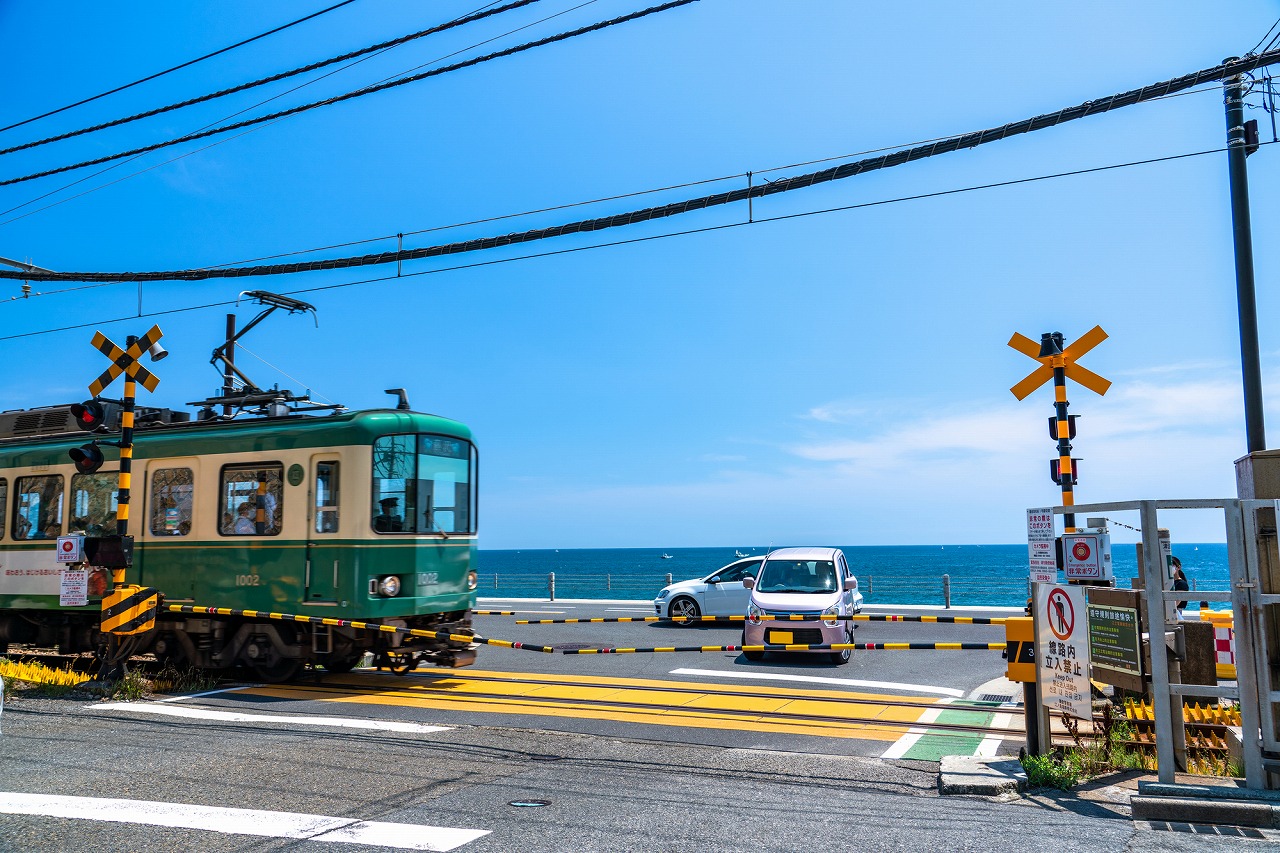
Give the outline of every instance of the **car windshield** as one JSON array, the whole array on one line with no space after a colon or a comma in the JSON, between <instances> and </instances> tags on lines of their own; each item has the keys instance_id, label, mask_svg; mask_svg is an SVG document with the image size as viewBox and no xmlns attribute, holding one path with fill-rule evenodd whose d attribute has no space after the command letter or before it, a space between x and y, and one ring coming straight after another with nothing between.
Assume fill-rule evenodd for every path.
<instances>
[{"instance_id":1,"label":"car windshield","mask_svg":"<svg viewBox=\"0 0 1280 853\"><path fill-rule=\"evenodd\" d=\"M775 593L822 593L837 589L835 565L831 560L780 560L767 560L762 568L757 588L762 592Z\"/></svg>"}]
</instances>

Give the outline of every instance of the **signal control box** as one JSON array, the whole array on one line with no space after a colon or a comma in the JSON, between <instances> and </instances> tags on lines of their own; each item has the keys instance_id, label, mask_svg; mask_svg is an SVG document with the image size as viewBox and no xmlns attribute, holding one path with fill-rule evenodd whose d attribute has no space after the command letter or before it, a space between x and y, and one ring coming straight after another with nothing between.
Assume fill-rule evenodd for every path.
<instances>
[{"instance_id":1,"label":"signal control box","mask_svg":"<svg viewBox=\"0 0 1280 853\"><path fill-rule=\"evenodd\" d=\"M1106 530L1086 530L1076 533L1065 534L1061 537L1064 575L1068 581L1077 580L1112 581L1114 577L1110 537Z\"/></svg>"}]
</instances>

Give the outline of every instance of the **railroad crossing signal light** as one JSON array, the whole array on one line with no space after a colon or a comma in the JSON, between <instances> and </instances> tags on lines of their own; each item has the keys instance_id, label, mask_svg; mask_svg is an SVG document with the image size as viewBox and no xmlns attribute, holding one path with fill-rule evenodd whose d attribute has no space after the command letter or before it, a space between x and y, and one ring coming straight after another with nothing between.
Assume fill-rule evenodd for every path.
<instances>
[{"instance_id":1,"label":"railroad crossing signal light","mask_svg":"<svg viewBox=\"0 0 1280 853\"><path fill-rule=\"evenodd\" d=\"M99 470L104 463L104 456L101 449L95 441L69 451L69 456L73 459L77 472L83 474L92 474Z\"/></svg>"},{"instance_id":2,"label":"railroad crossing signal light","mask_svg":"<svg viewBox=\"0 0 1280 853\"><path fill-rule=\"evenodd\" d=\"M1050 416L1048 419L1048 425L1050 438L1056 441L1061 437L1058 434L1058 420L1056 416ZM1076 436L1076 419L1080 416L1072 414L1068 416L1068 438L1073 440Z\"/></svg>"},{"instance_id":3,"label":"railroad crossing signal light","mask_svg":"<svg viewBox=\"0 0 1280 853\"><path fill-rule=\"evenodd\" d=\"M95 398L71 406L70 410L75 418L80 429L92 432L109 431L119 424L120 404L113 402L101 400Z\"/></svg>"},{"instance_id":4,"label":"railroad crossing signal light","mask_svg":"<svg viewBox=\"0 0 1280 853\"><path fill-rule=\"evenodd\" d=\"M1051 480L1057 485L1063 485L1062 478L1059 471L1060 463L1059 459L1050 459L1051 475ZM1075 485L1078 481L1079 465L1080 460L1076 458L1072 458L1070 464L1069 481L1071 485Z\"/></svg>"}]
</instances>

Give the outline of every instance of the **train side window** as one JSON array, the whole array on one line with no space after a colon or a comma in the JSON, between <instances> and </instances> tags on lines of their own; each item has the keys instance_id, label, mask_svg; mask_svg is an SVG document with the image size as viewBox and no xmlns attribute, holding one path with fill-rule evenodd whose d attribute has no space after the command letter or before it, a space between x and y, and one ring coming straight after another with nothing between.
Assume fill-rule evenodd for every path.
<instances>
[{"instance_id":1,"label":"train side window","mask_svg":"<svg viewBox=\"0 0 1280 853\"><path fill-rule=\"evenodd\" d=\"M316 467L315 498L315 531L319 533L330 533L337 532L339 528L339 464L336 460L329 462L317 462Z\"/></svg>"},{"instance_id":2,"label":"train side window","mask_svg":"<svg viewBox=\"0 0 1280 853\"><path fill-rule=\"evenodd\" d=\"M283 490L282 485L283 465L277 464L238 465L224 467L221 476L219 510L219 530L224 535L277 535L281 532Z\"/></svg>"},{"instance_id":3,"label":"train side window","mask_svg":"<svg viewBox=\"0 0 1280 853\"><path fill-rule=\"evenodd\" d=\"M75 474L71 480L71 515L68 532L95 535L111 535L117 533L118 489L118 474L114 472L107 474Z\"/></svg>"},{"instance_id":4,"label":"train side window","mask_svg":"<svg viewBox=\"0 0 1280 853\"><path fill-rule=\"evenodd\" d=\"M183 536L189 534L192 526L194 483L193 471L189 468L156 469L151 475L150 508L150 533L157 536Z\"/></svg>"},{"instance_id":5,"label":"train side window","mask_svg":"<svg viewBox=\"0 0 1280 853\"><path fill-rule=\"evenodd\" d=\"M4 537L7 502L7 482L5 478L0 478L0 540Z\"/></svg>"},{"instance_id":6,"label":"train side window","mask_svg":"<svg viewBox=\"0 0 1280 853\"><path fill-rule=\"evenodd\" d=\"M12 535L15 540L26 540L54 538L61 534L61 522L63 507L64 480L60 474L17 478L15 484L15 496Z\"/></svg>"}]
</instances>

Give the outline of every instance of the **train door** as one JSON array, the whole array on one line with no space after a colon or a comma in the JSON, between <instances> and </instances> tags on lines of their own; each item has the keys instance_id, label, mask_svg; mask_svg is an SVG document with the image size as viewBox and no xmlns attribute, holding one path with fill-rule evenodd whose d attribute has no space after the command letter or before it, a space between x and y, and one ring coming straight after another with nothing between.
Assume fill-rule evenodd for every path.
<instances>
[{"instance_id":1,"label":"train door","mask_svg":"<svg viewBox=\"0 0 1280 853\"><path fill-rule=\"evenodd\" d=\"M147 460L144 471L134 473L129 529L141 547L135 546L135 582L161 589L172 600L189 600L194 594L196 572L191 569L201 562L193 559L199 547L198 541L212 539L211 531L195 523L202 518L197 513L196 486L200 460L194 457Z\"/></svg>"},{"instance_id":2,"label":"train door","mask_svg":"<svg viewBox=\"0 0 1280 853\"><path fill-rule=\"evenodd\" d=\"M319 454L312 457L310 463L308 495L305 600L313 604L336 603L340 597L343 549L340 540L343 535L343 525L350 527L353 520L341 518L340 501L342 472L339 458L332 454Z\"/></svg>"}]
</instances>

